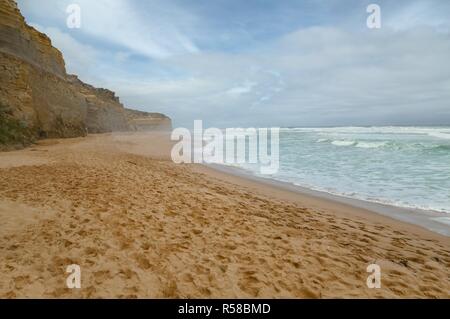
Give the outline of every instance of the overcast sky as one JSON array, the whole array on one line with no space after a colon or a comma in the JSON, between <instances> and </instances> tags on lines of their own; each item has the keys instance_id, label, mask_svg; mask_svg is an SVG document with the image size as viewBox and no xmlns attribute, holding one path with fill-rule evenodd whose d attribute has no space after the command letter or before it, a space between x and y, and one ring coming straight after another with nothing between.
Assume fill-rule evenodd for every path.
<instances>
[{"instance_id":1,"label":"overcast sky","mask_svg":"<svg viewBox=\"0 0 450 319\"><path fill-rule=\"evenodd\" d=\"M17 0L28 23L50 36L54 45L64 53L68 72L76 74L85 82L114 90L126 106L140 110L162 112L172 117L175 126L192 126L193 119L203 119L208 126L226 127L247 126L412 125L450 124L450 0L347 1L287 0L87 0ZM81 9L81 29L71 29L66 26L66 7L73 2L79 4ZM381 8L381 29L370 29L366 27L367 5L376 2Z\"/></svg>"}]
</instances>

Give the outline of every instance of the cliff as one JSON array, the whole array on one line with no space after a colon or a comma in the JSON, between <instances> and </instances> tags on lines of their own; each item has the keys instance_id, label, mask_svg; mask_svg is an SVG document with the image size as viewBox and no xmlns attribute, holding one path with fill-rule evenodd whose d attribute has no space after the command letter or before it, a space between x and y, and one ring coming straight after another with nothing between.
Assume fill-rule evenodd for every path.
<instances>
[{"instance_id":1,"label":"cliff","mask_svg":"<svg viewBox=\"0 0 450 319\"><path fill-rule=\"evenodd\" d=\"M76 76L67 74L63 57L60 51L52 46L50 39L44 34L27 25L14 0L0 0L0 148L7 146L21 147L38 138L53 137L70 137L83 136L88 133L95 133L147 129L171 129L170 118L152 113L126 110L115 93L105 89L98 89L79 80ZM153 125L138 125L147 122ZM141 121L138 116L143 116Z\"/></svg>"},{"instance_id":2,"label":"cliff","mask_svg":"<svg viewBox=\"0 0 450 319\"><path fill-rule=\"evenodd\" d=\"M133 130L139 131L160 130L164 130L172 127L171 119L163 114L159 113L151 113L133 110L129 109L125 109L126 111L128 122L130 126Z\"/></svg>"}]
</instances>

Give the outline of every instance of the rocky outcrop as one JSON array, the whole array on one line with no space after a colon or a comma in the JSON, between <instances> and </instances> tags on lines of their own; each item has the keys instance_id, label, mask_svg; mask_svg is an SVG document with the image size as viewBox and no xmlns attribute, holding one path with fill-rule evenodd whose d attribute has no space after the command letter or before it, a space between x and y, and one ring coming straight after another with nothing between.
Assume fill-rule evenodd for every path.
<instances>
[{"instance_id":1,"label":"rocky outcrop","mask_svg":"<svg viewBox=\"0 0 450 319\"><path fill-rule=\"evenodd\" d=\"M66 73L64 62L61 52L52 46L49 37L42 33L27 25L14 0L0 0L0 47L2 52L8 53L24 61L34 65L60 77L64 77Z\"/></svg>"},{"instance_id":2,"label":"rocky outcrop","mask_svg":"<svg viewBox=\"0 0 450 319\"><path fill-rule=\"evenodd\" d=\"M121 104L119 98L115 96L115 93L106 89L96 88L81 81L75 75L69 75L68 79L72 86L76 87L78 92L83 96L86 106L85 124L86 130L90 133L97 133L117 131L124 131L132 129L128 124L124 106Z\"/></svg>"},{"instance_id":3,"label":"rocky outcrop","mask_svg":"<svg viewBox=\"0 0 450 319\"><path fill-rule=\"evenodd\" d=\"M128 123L133 130L140 131L147 131L160 130L164 131L172 129L172 124L171 119L163 114L159 113L151 113L133 110L125 108L128 120Z\"/></svg>"},{"instance_id":4,"label":"rocky outcrop","mask_svg":"<svg viewBox=\"0 0 450 319\"><path fill-rule=\"evenodd\" d=\"M136 130L141 129L139 114L143 117L142 122L147 122L146 128L169 127L170 119L162 115L126 110L115 93L105 89L98 89L79 80L76 76L67 74L63 57L60 51L53 47L49 38L44 34L27 25L14 0L0 0L0 145L10 145L23 146L38 138L53 137L71 137L82 136L88 133L97 133L117 131ZM130 119L130 111L133 115Z\"/></svg>"}]
</instances>

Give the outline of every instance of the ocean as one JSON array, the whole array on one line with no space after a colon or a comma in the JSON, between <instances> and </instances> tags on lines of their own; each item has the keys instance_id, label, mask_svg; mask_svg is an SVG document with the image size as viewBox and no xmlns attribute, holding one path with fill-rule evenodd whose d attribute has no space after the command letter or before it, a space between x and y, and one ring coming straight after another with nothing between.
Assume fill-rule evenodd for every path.
<instances>
[{"instance_id":1,"label":"ocean","mask_svg":"<svg viewBox=\"0 0 450 319\"><path fill-rule=\"evenodd\" d=\"M432 211L450 214L450 127L331 127L329 128L285 128L280 130L280 164L278 172L272 175L262 175L261 177L268 178L319 191L350 198L408 208ZM235 164L240 168L255 175L260 175L258 164Z\"/></svg>"}]
</instances>

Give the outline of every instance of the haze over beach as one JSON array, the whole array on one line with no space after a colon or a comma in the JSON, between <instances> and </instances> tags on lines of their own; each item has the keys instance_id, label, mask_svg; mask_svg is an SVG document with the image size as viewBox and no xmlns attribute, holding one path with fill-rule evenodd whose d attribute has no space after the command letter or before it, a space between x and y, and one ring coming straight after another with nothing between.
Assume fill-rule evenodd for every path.
<instances>
[{"instance_id":1,"label":"haze over beach","mask_svg":"<svg viewBox=\"0 0 450 319\"><path fill-rule=\"evenodd\" d=\"M68 0L0 0L0 281L0 298L450 298L450 38L450 3L446 1L294 1L196 1L78 0L75 4Z\"/></svg>"}]
</instances>

